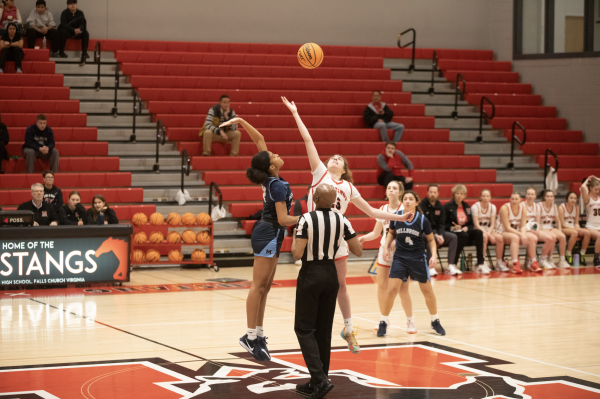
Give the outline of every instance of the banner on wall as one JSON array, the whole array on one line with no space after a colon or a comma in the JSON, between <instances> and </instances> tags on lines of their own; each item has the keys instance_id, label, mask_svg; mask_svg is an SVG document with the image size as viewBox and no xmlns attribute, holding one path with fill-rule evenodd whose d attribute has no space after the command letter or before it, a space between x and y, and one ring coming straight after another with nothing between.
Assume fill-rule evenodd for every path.
<instances>
[{"instance_id":1,"label":"banner on wall","mask_svg":"<svg viewBox=\"0 0 600 399\"><path fill-rule=\"evenodd\" d=\"M108 282L124 282L129 281L129 237L87 237L81 238L31 239L0 240L0 287L31 285L74 284Z\"/></svg>"}]
</instances>

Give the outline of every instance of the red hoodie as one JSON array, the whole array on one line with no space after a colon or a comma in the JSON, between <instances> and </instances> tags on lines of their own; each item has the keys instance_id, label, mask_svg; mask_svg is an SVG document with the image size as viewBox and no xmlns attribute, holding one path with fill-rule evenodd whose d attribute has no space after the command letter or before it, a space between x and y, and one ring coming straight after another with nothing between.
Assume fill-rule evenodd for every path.
<instances>
[{"instance_id":1,"label":"red hoodie","mask_svg":"<svg viewBox=\"0 0 600 399\"><path fill-rule=\"evenodd\" d=\"M389 157L385 154L385 149L378 156L378 161L382 159L382 156L384 161L391 170L395 176L400 176L403 168L408 168L408 176L412 178L414 170L412 163L405 157L408 165L405 165L402 160L402 158L399 153L399 151L396 151L393 157ZM377 173L378 177L385 170L378 164L378 168Z\"/></svg>"}]
</instances>

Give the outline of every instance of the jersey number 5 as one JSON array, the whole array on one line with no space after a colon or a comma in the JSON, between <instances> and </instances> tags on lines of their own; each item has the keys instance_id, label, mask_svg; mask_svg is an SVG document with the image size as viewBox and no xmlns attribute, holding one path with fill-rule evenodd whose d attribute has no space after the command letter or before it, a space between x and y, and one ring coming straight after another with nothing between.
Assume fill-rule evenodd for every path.
<instances>
[{"instance_id":1,"label":"jersey number 5","mask_svg":"<svg viewBox=\"0 0 600 399\"><path fill-rule=\"evenodd\" d=\"M410 237L406 237L405 240L405 242L409 244L410 245L414 245L413 242Z\"/></svg>"}]
</instances>

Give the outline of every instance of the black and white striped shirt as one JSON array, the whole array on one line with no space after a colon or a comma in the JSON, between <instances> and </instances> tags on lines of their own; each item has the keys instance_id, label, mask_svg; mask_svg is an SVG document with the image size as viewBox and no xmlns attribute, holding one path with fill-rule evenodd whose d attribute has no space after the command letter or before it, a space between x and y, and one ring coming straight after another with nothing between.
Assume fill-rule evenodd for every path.
<instances>
[{"instance_id":1,"label":"black and white striped shirt","mask_svg":"<svg viewBox=\"0 0 600 399\"><path fill-rule=\"evenodd\" d=\"M297 225L296 238L302 238L308 240L302 259L303 261L308 262L322 260L334 260L336 252L344 240L349 240L357 236L351 224L345 216L334 211L330 208L317 208L316 210L302 215L299 219Z\"/></svg>"}]
</instances>

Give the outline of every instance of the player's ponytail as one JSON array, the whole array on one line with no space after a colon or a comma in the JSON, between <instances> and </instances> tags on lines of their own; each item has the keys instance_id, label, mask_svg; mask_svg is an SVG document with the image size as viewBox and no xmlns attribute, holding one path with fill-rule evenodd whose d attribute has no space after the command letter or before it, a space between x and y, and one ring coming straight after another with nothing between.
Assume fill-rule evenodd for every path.
<instances>
[{"instance_id":1,"label":"player's ponytail","mask_svg":"<svg viewBox=\"0 0 600 399\"><path fill-rule=\"evenodd\" d=\"M271 165L270 159L270 155L268 151L262 151L253 156L250 167L246 171L246 176L252 183L261 185L269 176L269 169Z\"/></svg>"}]
</instances>

